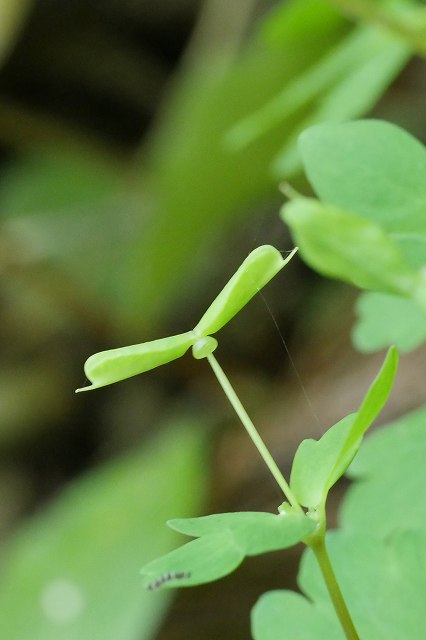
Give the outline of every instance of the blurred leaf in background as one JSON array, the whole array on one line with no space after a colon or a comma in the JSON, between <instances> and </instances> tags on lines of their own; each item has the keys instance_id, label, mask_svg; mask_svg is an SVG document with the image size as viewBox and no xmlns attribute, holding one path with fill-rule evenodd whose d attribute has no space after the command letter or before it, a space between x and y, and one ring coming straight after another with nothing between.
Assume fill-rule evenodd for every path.
<instances>
[{"instance_id":1,"label":"blurred leaf in background","mask_svg":"<svg viewBox=\"0 0 426 640\"><path fill-rule=\"evenodd\" d=\"M2 0L0 7L0 63L6 57L14 43L15 40L33 4L33 0Z\"/></svg>"},{"instance_id":2,"label":"blurred leaf in background","mask_svg":"<svg viewBox=\"0 0 426 640\"><path fill-rule=\"evenodd\" d=\"M140 566L152 558L169 550L175 545L177 536L165 526L165 520L172 515L190 514L198 509L205 493L204 453L202 425L190 426L187 419L167 426L161 436L147 446L92 471L91 475L81 480L66 490L45 513L39 515L27 524L4 551L7 563L2 570L2 587L0 593L0 615L2 631L10 640L67 640L103 638L107 640L153 638L169 599L165 594L155 595L143 590L139 573Z\"/></svg>"}]
</instances>

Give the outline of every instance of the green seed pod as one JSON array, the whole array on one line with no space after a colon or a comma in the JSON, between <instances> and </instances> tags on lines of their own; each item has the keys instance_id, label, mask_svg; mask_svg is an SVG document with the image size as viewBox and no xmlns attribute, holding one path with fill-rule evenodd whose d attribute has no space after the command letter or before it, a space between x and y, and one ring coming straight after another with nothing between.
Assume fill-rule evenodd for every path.
<instances>
[{"instance_id":1,"label":"green seed pod","mask_svg":"<svg viewBox=\"0 0 426 640\"><path fill-rule=\"evenodd\" d=\"M217 341L209 335L219 330L264 286L269 282L292 257L297 250L297 247L284 260L278 250L271 246L265 245L252 251L210 306L194 330L173 336L135 345L104 351L93 355L85 362L85 373L92 385L77 390L77 392L95 389L134 376L181 357L193 345L193 356L198 359L206 357L216 349Z\"/></svg>"},{"instance_id":2,"label":"green seed pod","mask_svg":"<svg viewBox=\"0 0 426 640\"><path fill-rule=\"evenodd\" d=\"M206 311L194 330L197 335L204 336L217 332L245 306L254 295L272 279L291 258L297 249L295 249L285 260L277 249L269 245L264 245L252 251Z\"/></svg>"},{"instance_id":3,"label":"green seed pod","mask_svg":"<svg viewBox=\"0 0 426 640\"><path fill-rule=\"evenodd\" d=\"M77 392L90 390L110 384L130 377L145 372L182 356L196 340L195 334L191 331L185 333L135 345L105 351L94 354L85 363L85 375L93 385L77 389Z\"/></svg>"}]
</instances>

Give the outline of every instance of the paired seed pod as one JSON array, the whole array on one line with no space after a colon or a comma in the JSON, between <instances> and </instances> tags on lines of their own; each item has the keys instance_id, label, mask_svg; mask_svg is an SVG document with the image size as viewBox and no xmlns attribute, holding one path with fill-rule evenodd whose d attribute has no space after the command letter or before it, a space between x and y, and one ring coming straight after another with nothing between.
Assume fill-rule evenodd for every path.
<instances>
[{"instance_id":1,"label":"paired seed pod","mask_svg":"<svg viewBox=\"0 0 426 640\"><path fill-rule=\"evenodd\" d=\"M209 307L193 330L188 332L152 341L105 351L92 355L85 363L85 374L92 385L78 389L77 392L95 389L145 372L183 356L192 345L194 358L200 359L208 356L217 346L217 342L211 335L219 330L233 318L250 300L265 285L290 261L297 249L296 247L285 259L277 249L269 245L264 245L251 252Z\"/></svg>"}]
</instances>

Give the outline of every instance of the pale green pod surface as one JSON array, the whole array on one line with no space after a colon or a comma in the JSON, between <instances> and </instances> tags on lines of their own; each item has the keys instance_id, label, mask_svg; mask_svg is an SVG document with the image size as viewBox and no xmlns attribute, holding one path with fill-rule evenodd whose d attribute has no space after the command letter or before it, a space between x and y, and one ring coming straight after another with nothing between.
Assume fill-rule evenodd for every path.
<instances>
[{"instance_id":1,"label":"pale green pod surface","mask_svg":"<svg viewBox=\"0 0 426 640\"><path fill-rule=\"evenodd\" d=\"M92 384L86 387L77 389L77 392L95 389L130 377L147 371L181 357L192 345L196 340L194 332L188 332L136 345L128 346L97 353L89 357L85 364L85 374Z\"/></svg>"},{"instance_id":2,"label":"pale green pod surface","mask_svg":"<svg viewBox=\"0 0 426 640\"><path fill-rule=\"evenodd\" d=\"M284 259L277 249L269 245L263 245L250 253L204 314L194 330L199 335L205 336L214 333L220 329L241 310L258 291L270 281L293 256L296 249Z\"/></svg>"}]
</instances>

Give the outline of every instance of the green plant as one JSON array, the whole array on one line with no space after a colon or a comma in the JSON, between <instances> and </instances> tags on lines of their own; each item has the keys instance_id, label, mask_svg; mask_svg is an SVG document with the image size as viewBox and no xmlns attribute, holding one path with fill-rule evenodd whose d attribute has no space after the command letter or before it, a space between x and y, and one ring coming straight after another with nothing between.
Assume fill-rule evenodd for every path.
<instances>
[{"instance_id":1,"label":"green plant","mask_svg":"<svg viewBox=\"0 0 426 640\"><path fill-rule=\"evenodd\" d=\"M142 344L105 351L91 356L86 363L85 372L92 385L77 391L94 389L138 374L180 357L191 347L195 359L207 359L224 391L287 500L278 507L278 514L245 512L220 514L183 520L173 520L168 523L171 528L196 539L145 566L142 571L146 588L154 590L180 585L186 586L200 584L217 579L233 571L245 557L285 548L302 541L312 550L317 560L335 610L347 638L354 640L358 635L339 586L328 555L325 541L326 525L326 504L328 492L346 470L359 449L363 436L382 408L390 392L397 367L398 356L395 347L390 348L383 365L356 413L347 416L325 433L319 441L304 440L296 451L289 484L285 479L249 417L213 353L219 343L210 334L217 332L292 258L295 248L285 260L274 247L264 246L253 251L213 302L194 329L186 333Z\"/></svg>"},{"instance_id":2,"label":"green plant","mask_svg":"<svg viewBox=\"0 0 426 640\"><path fill-rule=\"evenodd\" d=\"M405 75L393 90L392 84L414 53L425 54L424 8L419 0L333 0L296 0L279 2L244 34L253 3L206 3L202 35L182 61L163 95L162 106L140 147L116 147L110 127L99 127L97 108L92 110L94 128L72 112L66 95L63 116L50 90L42 92L40 109L27 99L43 74L50 86L53 58L59 86L87 86L103 111L130 100L141 120L134 131L138 139L153 92L143 90L152 61L151 47L141 55L121 30L117 40L94 19L95 38L84 36L92 63L87 65L72 42L74 18L60 21L68 36L48 43L49 56L40 39L47 10L24 24L15 53L11 46L31 2L6 0L10 15L0 27L0 55L6 82L0 105L0 135L10 151L3 160L0 189L2 219L2 317L4 350L1 363L0 478L0 536L11 530L10 543L3 546L0 598L1 629L8 640L152 640L163 623L173 591L140 592L135 567L176 547L180 534L158 524L168 517L186 517L202 512L204 490L209 481L204 456L209 436L209 418L194 414L193 390L183 383L179 397L169 398L168 374L145 380L140 394L131 383L85 402L70 403L69 388L79 386L72 363L81 358L73 334L84 350L132 341L178 320L182 308L175 302L207 290L203 278L217 267L217 250L225 252L237 234L260 221L249 214L276 195L276 180L298 181L302 164L296 141L301 131L318 122L339 122L368 113L381 98L377 113L397 114L397 119L420 132L421 83L414 89L422 61L409 69L410 92L400 91ZM401 593L410 600L410 611L422 612L421 562L414 572L393 532L400 525L421 530L426 518L420 487L424 481L424 415L420 411L370 439L349 469L354 484L343 504L340 532L327 539L333 565L357 627L366 638L423 638L424 617L418 616L416 631L401 624ZM265 594L253 612L255 638L342 636L306 553L299 584L311 602L293 594ZM400 351L411 349L426 339L424 311L412 298L376 291L363 293L357 306L360 319L354 332L356 347L371 351L394 342ZM300 294L298 332L312 319L310 337L318 344L318 320L332 308L333 285L318 286L323 299L315 319L309 312L318 298ZM348 185L365 165L375 133L356 146L357 163L344 176ZM31 503L41 514L11 531L17 515L28 506L27 475ZM366 576L361 560L369 544L378 554L369 564L383 581ZM341 143L318 146L324 166L334 169L330 151ZM135 33L141 9L121 3ZM59 488L51 507L43 509L49 483ZM87 465L116 455L120 459L93 469ZM84 461L73 459L76 441L85 449ZM255 369L245 373L256 388L262 384ZM139 459L119 454L126 448L140 448ZM227 28L217 48L217 24L226 24ZM179 613L174 609L174 635L179 633ZM287 388L280 406L294 401ZM417 242L406 255L412 260L421 244ZM401 176L414 174L412 165L400 169ZM164 61L153 74L162 82ZM413 548L420 546L421 534L410 538ZM22 89L13 97L13 75ZM397 214L387 202L385 218ZM69 349L56 348L66 335ZM348 201L340 207L358 215ZM71 488L62 492L59 484L66 479ZM50 444L61 442L59 457ZM347 527L363 532L347 536ZM199 362L186 373L204 368ZM339 311L330 322L340 324ZM333 177L336 189L343 177ZM234 626L230 637L241 636ZM36 491L41 475L43 491ZM193 427L186 438L183 427Z\"/></svg>"}]
</instances>

